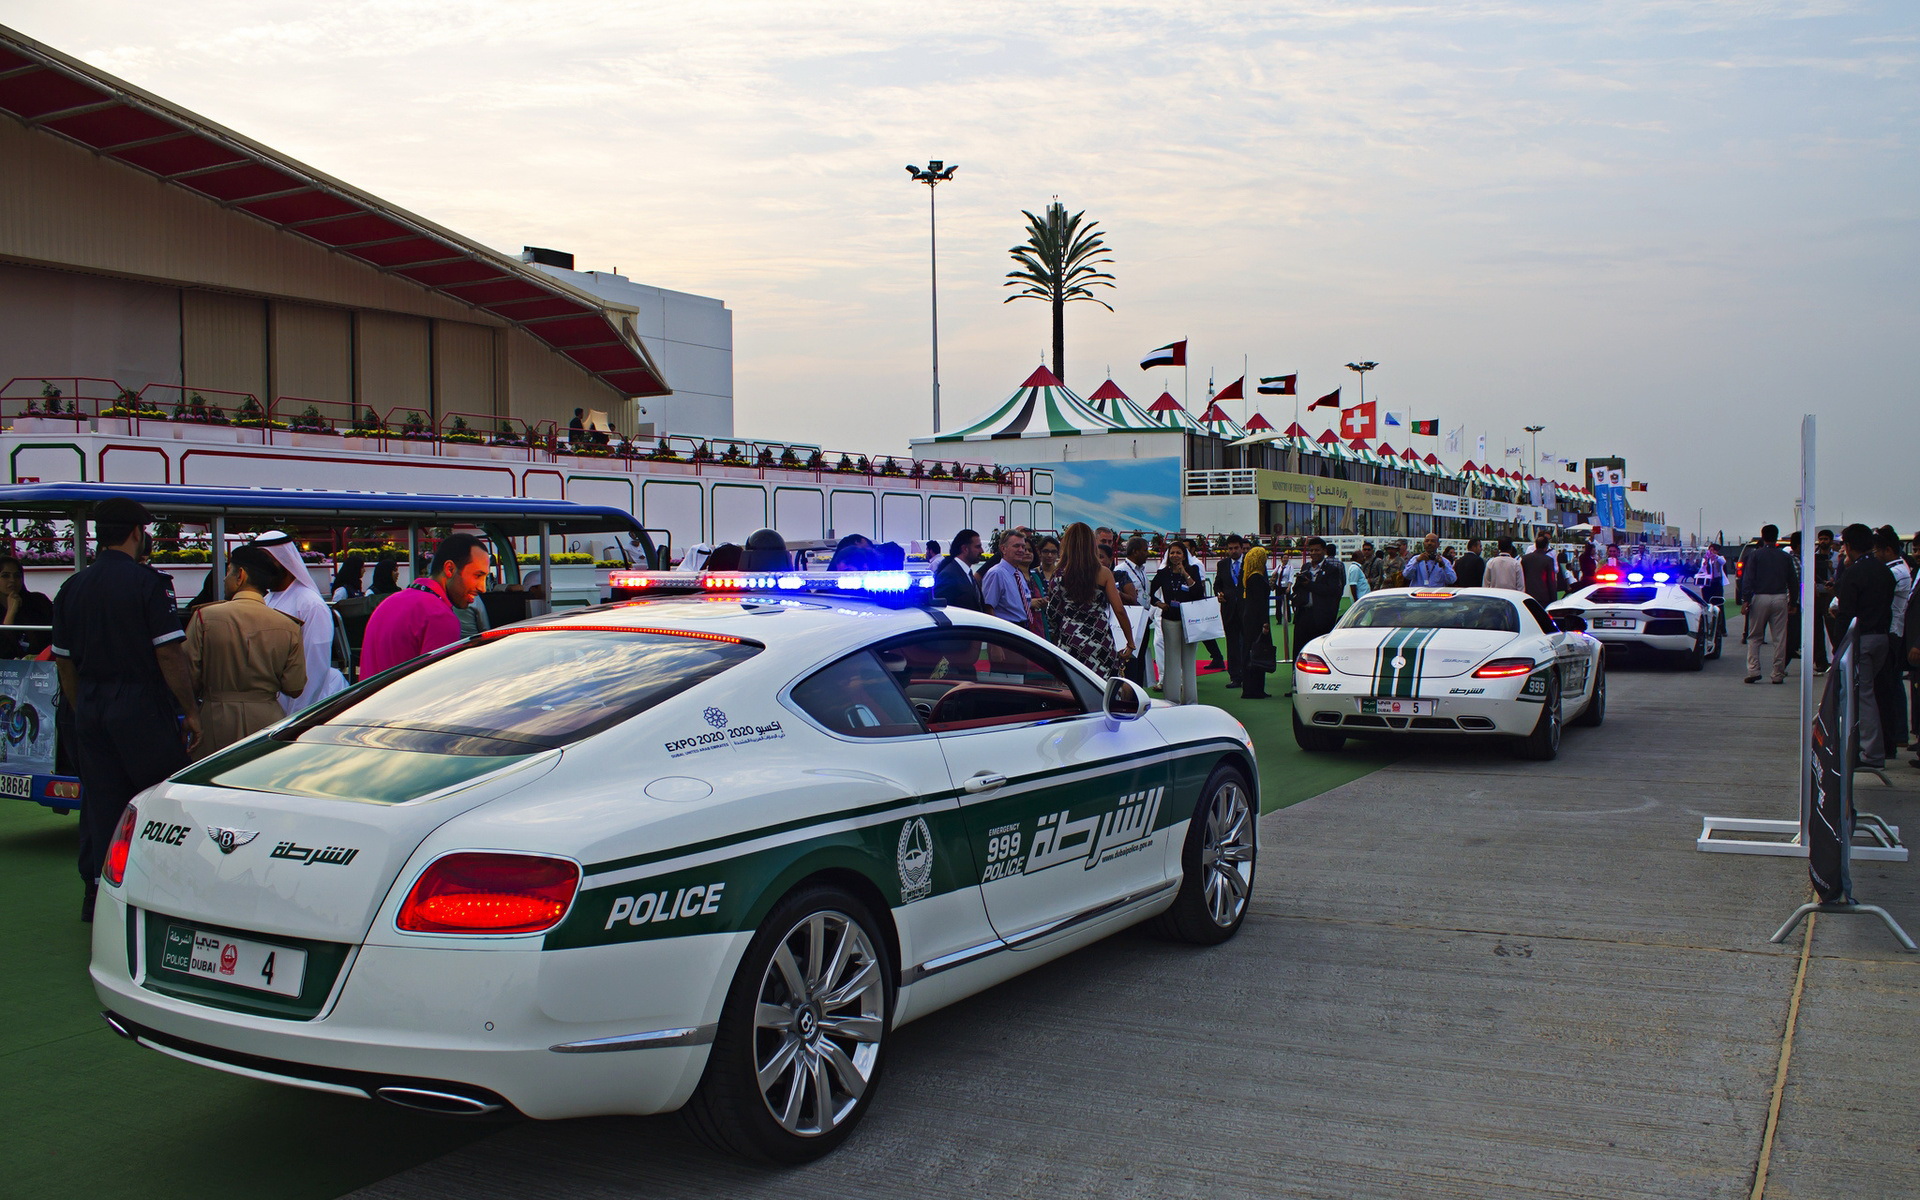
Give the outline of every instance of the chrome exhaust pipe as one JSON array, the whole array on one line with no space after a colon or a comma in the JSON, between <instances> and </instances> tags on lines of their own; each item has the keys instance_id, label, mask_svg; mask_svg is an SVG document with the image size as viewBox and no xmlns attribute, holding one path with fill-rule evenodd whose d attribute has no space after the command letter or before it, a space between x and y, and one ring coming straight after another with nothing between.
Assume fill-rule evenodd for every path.
<instances>
[{"instance_id":1,"label":"chrome exhaust pipe","mask_svg":"<svg viewBox=\"0 0 1920 1200\"><path fill-rule=\"evenodd\" d=\"M501 1111L503 1105L449 1092L402 1086L385 1086L374 1090L377 1098L404 1108L445 1116L481 1116Z\"/></svg>"},{"instance_id":2,"label":"chrome exhaust pipe","mask_svg":"<svg viewBox=\"0 0 1920 1200\"><path fill-rule=\"evenodd\" d=\"M125 1039L138 1041L137 1035L125 1025L117 1015L109 1011L103 1011L100 1015L113 1032Z\"/></svg>"}]
</instances>

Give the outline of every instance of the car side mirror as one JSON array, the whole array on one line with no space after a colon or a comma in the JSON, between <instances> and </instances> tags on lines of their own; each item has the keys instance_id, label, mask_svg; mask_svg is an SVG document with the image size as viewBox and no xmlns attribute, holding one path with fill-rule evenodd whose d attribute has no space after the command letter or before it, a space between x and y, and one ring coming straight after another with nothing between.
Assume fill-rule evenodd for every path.
<instances>
[{"instance_id":1,"label":"car side mirror","mask_svg":"<svg viewBox=\"0 0 1920 1200\"><path fill-rule=\"evenodd\" d=\"M1136 720L1145 713L1151 702L1148 693L1136 683L1124 677L1113 677L1108 680L1103 699L1103 711L1111 727L1117 727L1119 723Z\"/></svg>"},{"instance_id":2,"label":"car side mirror","mask_svg":"<svg viewBox=\"0 0 1920 1200\"><path fill-rule=\"evenodd\" d=\"M1584 633L1588 628L1587 623L1583 617L1576 615L1567 615L1554 618L1557 628L1563 632L1573 633L1577 632Z\"/></svg>"}]
</instances>

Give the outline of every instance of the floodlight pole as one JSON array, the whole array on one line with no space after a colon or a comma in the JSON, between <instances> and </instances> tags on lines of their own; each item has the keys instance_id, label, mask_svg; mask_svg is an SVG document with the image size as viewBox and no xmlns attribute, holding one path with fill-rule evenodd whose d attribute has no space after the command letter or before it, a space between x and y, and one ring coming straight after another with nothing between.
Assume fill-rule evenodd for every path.
<instances>
[{"instance_id":1,"label":"floodlight pole","mask_svg":"<svg viewBox=\"0 0 1920 1200\"><path fill-rule=\"evenodd\" d=\"M932 349L932 427L936 436L940 431L940 391L938 361L937 271L937 216L934 192L938 183L951 180L958 164L948 165L941 160L930 160L925 170L910 164L906 168L913 180L929 186L931 315Z\"/></svg>"},{"instance_id":2,"label":"floodlight pole","mask_svg":"<svg viewBox=\"0 0 1920 1200\"><path fill-rule=\"evenodd\" d=\"M1360 375L1360 384L1361 390L1360 403L1365 404L1365 373L1376 368L1379 364L1374 361L1364 361L1360 362L1349 362L1346 366Z\"/></svg>"}]
</instances>

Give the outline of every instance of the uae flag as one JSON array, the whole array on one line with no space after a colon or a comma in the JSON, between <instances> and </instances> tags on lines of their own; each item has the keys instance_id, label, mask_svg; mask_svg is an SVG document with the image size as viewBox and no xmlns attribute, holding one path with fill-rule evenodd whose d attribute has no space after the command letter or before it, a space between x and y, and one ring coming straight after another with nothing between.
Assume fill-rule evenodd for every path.
<instances>
[{"instance_id":1,"label":"uae flag","mask_svg":"<svg viewBox=\"0 0 1920 1200\"><path fill-rule=\"evenodd\" d=\"M1185 366L1187 361L1187 341L1183 339L1155 350L1141 361L1140 366L1144 370L1159 366Z\"/></svg>"},{"instance_id":2,"label":"uae flag","mask_svg":"<svg viewBox=\"0 0 1920 1200\"><path fill-rule=\"evenodd\" d=\"M1273 377L1262 377L1256 390L1258 394L1269 395L1295 395L1296 373Z\"/></svg>"},{"instance_id":3,"label":"uae flag","mask_svg":"<svg viewBox=\"0 0 1920 1200\"><path fill-rule=\"evenodd\" d=\"M1340 437L1349 441L1355 439L1372 440L1378 436L1376 428L1376 402L1366 402L1342 411L1340 421Z\"/></svg>"},{"instance_id":4,"label":"uae flag","mask_svg":"<svg viewBox=\"0 0 1920 1200\"><path fill-rule=\"evenodd\" d=\"M1227 385L1214 395L1213 400L1217 401L1224 400L1239 400L1244 399L1244 376Z\"/></svg>"},{"instance_id":5,"label":"uae flag","mask_svg":"<svg viewBox=\"0 0 1920 1200\"><path fill-rule=\"evenodd\" d=\"M1340 389L1336 388L1335 390L1319 398L1308 406L1308 412L1323 407L1332 407L1338 410L1340 401Z\"/></svg>"},{"instance_id":6,"label":"uae flag","mask_svg":"<svg viewBox=\"0 0 1920 1200\"><path fill-rule=\"evenodd\" d=\"M1413 422L1412 428L1415 435L1435 437L1439 436L1439 426L1437 418L1430 420L1417 420Z\"/></svg>"}]
</instances>

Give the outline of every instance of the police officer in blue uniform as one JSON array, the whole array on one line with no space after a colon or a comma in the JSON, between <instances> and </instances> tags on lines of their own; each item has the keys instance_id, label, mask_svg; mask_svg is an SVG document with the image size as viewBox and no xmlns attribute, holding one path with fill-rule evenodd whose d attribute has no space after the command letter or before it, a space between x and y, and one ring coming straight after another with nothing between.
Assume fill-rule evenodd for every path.
<instances>
[{"instance_id":1,"label":"police officer in blue uniform","mask_svg":"<svg viewBox=\"0 0 1920 1200\"><path fill-rule=\"evenodd\" d=\"M185 765L199 734L198 714L170 577L138 561L152 548L145 526L153 520L144 505L116 496L100 503L92 514L99 549L93 563L67 580L53 600L52 645L64 697L74 713L78 772L83 788L80 829L79 871L86 886L81 920L91 921L104 856L123 811L134 796Z\"/></svg>"}]
</instances>

